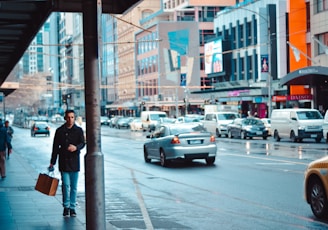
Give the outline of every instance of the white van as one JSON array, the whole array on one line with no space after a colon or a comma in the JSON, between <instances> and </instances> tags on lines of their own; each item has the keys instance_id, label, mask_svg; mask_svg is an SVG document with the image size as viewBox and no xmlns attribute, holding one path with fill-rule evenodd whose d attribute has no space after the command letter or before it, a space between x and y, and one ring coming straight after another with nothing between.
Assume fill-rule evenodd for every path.
<instances>
[{"instance_id":1,"label":"white van","mask_svg":"<svg viewBox=\"0 0 328 230\"><path fill-rule=\"evenodd\" d=\"M237 118L240 118L240 115L236 112L224 111L220 111L222 112L209 112L205 114L204 120L200 121L202 122L204 127L210 132L214 134L218 137L224 136L228 137L227 125Z\"/></svg>"},{"instance_id":2,"label":"white van","mask_svg":"<svg viewBox=\"0 0 328 230\"><path fill-rule=\"evenodd\" d=\"M287 138L295 142L301 142L305 138L313 138L318 143L320 142L323 136L323 118L319 111L315 109L296 108L294 109L276 109L272 111L271 118L271 131L273 132L273 136L276 141L280 141L281 138Z\"/></svg>"},{"instance_id":3,"label":"white van","mask_svg":"<svg viewBox=\"0 0 328 230\"><path fill-rule=\"evenodd\" d=\"M142 127L143 131L149 130L150 131L154 130L156 126L159 122L161 118L166 118L167 116L168 115L164 112L158 111L142 111L141 113L141 117Z\"/></svg>"}]
</instances>

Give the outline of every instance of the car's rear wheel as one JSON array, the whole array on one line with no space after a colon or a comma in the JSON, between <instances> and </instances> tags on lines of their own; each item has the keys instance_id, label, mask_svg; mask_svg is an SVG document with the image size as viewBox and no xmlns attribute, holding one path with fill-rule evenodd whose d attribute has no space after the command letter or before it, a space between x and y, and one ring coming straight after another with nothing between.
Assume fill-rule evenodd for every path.
<instances>
[{"instance_id":1,"label":"car's rear wheel","mask_svg":"<svg viewBox=\"0 0 328 230\"><path fill-rule=\"evenodd\" d=\"M209 157L205 159L207 165L213 165L215 161L215 157Z\"/></svg>"},{"instance_id":2,"label":"car's rear wheel","mask_svg":"<svg viewBox=\"0 0 328 230\"><path fill-rule=\"evenodd\" d=\"M161 149L160 152L160 162L161 166L166 167L168 166L169 162L166 158L166 157L165 153L163 149Z\"/></svg>"},{"instance_id":3,"label":"car's rear wheel","mask_svg":"<svg viewBox=\"0 0 328 230\"><path fill-rule=\"evenodd\" d=\"M144 145L144 159L146 163L150 163L151 161L152 160L148 157L148 153L146 148Z\"/></svg>"},{"instance_id":4,"label":"car's rear wheel","mask_svg":"<svg viewBox=\"0 0 328 230\"><path fill-rule=\"evenodd\" d=\"M233 136L231 130L229 130L228 133L228 138L233 138Z\"/></svg>"},{"instance_id":5,"label":"car's rear wheel","mask_svg":"<svg viewBox=\"0 0 328 230\"><path fill-rule=\"evenodd\" d=\"M246 132L245 131L241 131L240 135L241 139L246 139Z\"/></svg>"},{"instance_id":6,"label":"car's rear wheel","mask_svg":"<svg viewBox=\"0 0 328 230\"><path fill-rule=\"evenodd\" d=\"M315 139L316 143L320 143L321 142L321 138L317 138Z\"/></svg>"},{"instance_id":7,"label":"car's rear wheel","mask_svg":"<svg viewBox=\"0 0 328 230\"><path fill-rule=\"evenodd\" d=\"M274 133L274 138L276 142L279 142L280 140L280 138L277 130L275 130Z\"/></svg>"},{"instance_id":8,"label":"car's rear wheel","mask_svg":"<svg viewBox=\"0 0 328 230\"><path fill-rule=\"evenodd\" d=\"M216 135L217 137L221 137L221 135L218 129L216 129Z\"/></svg>"},{"instance_id":9,"label":"car's rear wheel","mask_svg":"<svg viewBox=\"0 0 328 230\"><path fill-rule=\"evenodd\" d=\"M322 183L319 179L316 178L309 183L308 192L309 196L310 194L309 200L311 208L313 213L316 217L321 218L327 217L328 211L328 204L326 194L324 187Z\"/></svg>"}]
</instances>

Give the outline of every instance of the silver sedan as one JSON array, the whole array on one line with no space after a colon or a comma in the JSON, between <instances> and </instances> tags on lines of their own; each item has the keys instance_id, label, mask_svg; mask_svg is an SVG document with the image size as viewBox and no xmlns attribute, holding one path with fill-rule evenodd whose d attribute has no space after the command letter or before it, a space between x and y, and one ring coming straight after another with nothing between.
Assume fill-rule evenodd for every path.
<instances>
[{"instance_id":1,"label":"silver sedan","mask_svg":"<svg viewBox=\"0 0 328 230\"><path fill-rule=\"evenodd\" d=\"M178 124L163 124L157 127L155 131L146 137L150 139L144 145L144 159L148 164L153 159L160 160L160 164L164 167L168 165L172 159L183 159L189 161L196 159L205 159L208 166L214 164L217 150L217 145L214 136L210 133L199 123L180 123Z\"/></svg>"}]
</instances>

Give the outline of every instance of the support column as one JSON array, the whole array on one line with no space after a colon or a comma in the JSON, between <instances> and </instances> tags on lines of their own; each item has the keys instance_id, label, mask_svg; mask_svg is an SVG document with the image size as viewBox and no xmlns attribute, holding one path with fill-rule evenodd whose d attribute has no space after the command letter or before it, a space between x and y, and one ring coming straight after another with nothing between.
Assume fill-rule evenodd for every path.
<instances>
[{"instance_id":1,"label":"support column","mask_svg":"<svg viewBox=\"0 0 328 230\"><path fill-rule=\"evenodd\" d=\"M86 208L86 230L106 230L105 208L104 175L104 158L101 152L100 106L100 87L101 71L99 70L100 66L99 43L101 44L101 33L100 29L101 21L102 5L101 0L83 0L83 27L84 49L84 66L86 117L87 152L85 156L85 186Z\"/></svg>"}]
</instances>

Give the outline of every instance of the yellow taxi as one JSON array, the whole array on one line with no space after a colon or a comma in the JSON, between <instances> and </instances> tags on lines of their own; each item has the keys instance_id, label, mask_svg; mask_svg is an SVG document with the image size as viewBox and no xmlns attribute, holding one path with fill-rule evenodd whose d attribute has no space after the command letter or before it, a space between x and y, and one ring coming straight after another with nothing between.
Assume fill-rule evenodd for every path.
<instances>
[{"instance_id":1,"label":"yellow taxi","mask_svg":"<svg viewBox=\"0 0 328 230\"><path fill-rule=\"evenodd\" d=\"M314 215L319 218L324 218L328 216L328 196L327 198L328 190L328 156L326 156L320 159L310 162L305 172L304 184L305 194L305 199L310 206Z\"/></svg>"}]
</instances>

